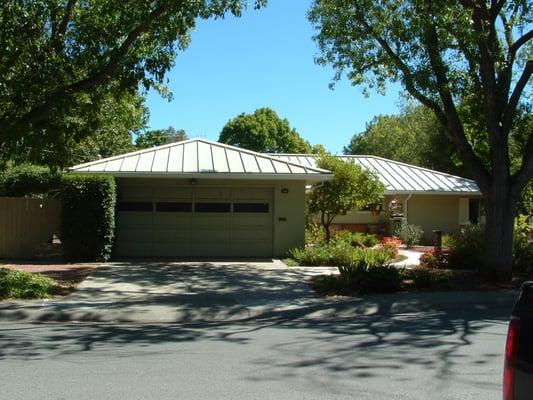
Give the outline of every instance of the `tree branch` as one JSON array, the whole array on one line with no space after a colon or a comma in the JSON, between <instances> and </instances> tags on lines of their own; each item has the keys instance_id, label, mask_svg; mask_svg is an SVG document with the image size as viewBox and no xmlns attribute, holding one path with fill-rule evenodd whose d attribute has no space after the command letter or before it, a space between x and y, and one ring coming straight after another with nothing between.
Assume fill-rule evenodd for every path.
<instances>
[{"instance_id":1,"label":"tree branch","mask_svg":"<svg viewBox=\"0 0 533 400\"><path fill-rule=\"evenodd\" d=\"M65 34L72 14L73 9L76 3L76 0L69 0L65 8L65 12L61 21L57 29L56 36L59 40Z\"/></svg>"},{"instance_id":2,"label":"tree branch","mask_svg":"<svg viewBox=\"0 0 533 400\"><path fill-rule=\"evenodd\" d=\"M533 60L528 60L516 85L510 98L506 108L503 115L502 123L502 127L504 132L510 132L512 121L522 93L533 73Z\"/></svg>"},{"instance_id":3,"label":"tree branch","mask_svg":"<svg viewBox=\"0 0 533 400\"><path fill-rule=\"evenodd\" d=\"M150 26L153 22L167 11L167 7L161 6L150 13L145 20L129 33L125 40L111 56L109 62L101 69L83 80L79 81L58 89L53 92L40 104L34 107L29 111L17 120L13 125L4 120L0 120L0 133L5 134L10 130L23 126L39 122L46 118L55 103L56 99L71 95L94 88L108 79L117 68L131 46Z\"/></svg>"},{"instance_id":4,"label":"tree branch","mask_svg":"<svg viewBox=\"0 0 533 400\"><path fill-rule=\"evenodd\" d=\"M528 42L529 40L533 39L533 30L531 30L525 34L521 37L510 47L509 51L515 54L520 48L522 46Z\"/></svg>"},{"instance_id":5,"label":"tree branch","mask_svg":"<svg viewBox=\"0 0 533 400\"><path fill-rule=\"evenodd\" d=\"M423 41L428 53L431 67L437 82L438 91L446 113L447 119L447 126L453 138L460 156L465 163L470 168L481 188L485 191L490 187L490 175L476 155L467 139L452 96L449 87L449 82L445 66L441 56L439 45L439 38L434 24L431 21L424 26ZM431 13L430 9L427 10Z\"/></svg>"}]
</instances>

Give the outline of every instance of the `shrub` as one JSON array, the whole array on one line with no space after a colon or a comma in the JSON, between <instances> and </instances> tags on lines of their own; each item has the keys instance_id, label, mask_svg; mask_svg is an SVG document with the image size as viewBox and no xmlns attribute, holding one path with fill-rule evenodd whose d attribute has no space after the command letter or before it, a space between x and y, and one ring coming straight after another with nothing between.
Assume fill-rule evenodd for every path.
<instances>
[{"instance_id":1,"label":"shrub","mask_svg":"<svg viewBox=\"0 0 533 400\"><path fill-rule=\"evenodd\" d=\"M374 259L385 263L389 258L389 254L382 249L378 250L363 248L355 248L348 243L331 241L330 243L324 243L319 245L302 248L297 248L289 250L289 257L295 260L299 265L314 266L344 266L352 264L358 260L363 259L370 261Z\"/></svg>"},{"instance_id":2,"label":"shrub","mask_svg":"<svg viewBox=\"0 0 533 400\"><path fill-rule=\"evenodd\" d=\"M375 235L360 232L340 231L334 235L333 241L341 241L349 244L354 247L372 247L378 244L380 242Z\"/></svg>"},{"instance_id":3,"label":"shrub","mask_svg":"<svg viewBox=\"0 0 533 400\"><path fill-rule=\"evenodd\" d=\"M0 268L0 299L19 299L42 298L47 298L55 292L56 288L56 284L54 280L41 274L34 274L26 272L12 270L5 268Z\"/></svg>"},{"instance_id":4,"label":"shrub","mask_svg":"<svg viewBox=\"0 0 533 400\"><path fill-rule=\"evenodd\" d=\"M528 215L519 215L515 221L513 247L513 269L520 272L524 272L533 273L533 243L528 242L528 239L531 229L528 223Z\"/></svg>"},{"instance_id":5,"label":"shrub","mask_svg":"<svg viewBox=\"0 0 533 400\"><path fill-rule=\"evenodd\" d=\"M60 183L60 175L51 171L46 167L39 166L28 164L18 166L7 169L0 177L0 196L15 197L42 195L47 195L51 192L57 191Z\"/></svg>"},{"instance_id":6,"label":"shrub","mask_svg":"<svg viewBox=\"0 0 533 400\"><path fill-rule=\"evenodd\" d=\"M396 234L406 246L408 249L419 243L423 235L423 231L421 227L417 225L415 225L404 223L397 229Z\"/></svg>"},{"instance_id":7,"label":"shrub","mask_svg":"<svg viewBox=\"0 0 533 400\"><path fill-rule=\"evenodd\" d=\"M452 288L451 275L449 271L440 271L419 266L412 269L408 272L408 276L412 281L415 288L419 290L425 289L436 288Z\"/></svg>"},{"instance_id":8,"label":"shrub","mask_svg":"<svg viewBox=\"0 0 533 400\"><path fill-rule=\"evenodd\" d=\"M399 249L401 245L401 241L399 238L392 236L394 237L385 237L381 240L380 245L379 247L384 251L388 253L389 257L389 259L394 259L398 258L399 254Z\"/></svg>"},{"instance_id":9,"label":"shrub","mask_svg":"<svg viewBox=\"0 0 533 400\"><path fill-rule=\"evenodd\" d=\"M344 285L351 290L362 293L369 292L392 292L397 291L401 288L402 278L401 270L387 263L387 257L389 256L382 251L367 250L361 252L359 257L355 258L349 265L339 267L340 278Z\"/></svg>"},{"instance_id":10,"label":"shrub","mask_svg":"<svg viewBox=\"0 0 533 400\"><path fill-rule=\"evenodd\" d=\"M478 269L482 267L483 231L479 225L466 225L459 233L451 235L445 235L443 238L443 245L448 251L448 264L450 268L467 269Z\"/></svg>"},{"instance_id":11,"label":"shrub","mask_svg":"<svg viewBox=\"0 0 533 400\"><path fill-rule=\"evenodd\" d=\"M90 175L67 175L63 177L61 190L62 206L61 238L64 248L65 255L69 260L90 261L103 261L109 259L114 239L116 192L114 177Z\"/></svg>"},{"instance_id":12,"label":"shrub","mask_svg":"<svg viewBox=\"0 0 533 400\"><path fill-rule=\"evenodd\" d=\"M420 262L420 266L425 268L428 269L435 269L439 267L439 261L435 255L431 252L425 252L420 256L419 260Z\"/></svg>"}]
</instances>

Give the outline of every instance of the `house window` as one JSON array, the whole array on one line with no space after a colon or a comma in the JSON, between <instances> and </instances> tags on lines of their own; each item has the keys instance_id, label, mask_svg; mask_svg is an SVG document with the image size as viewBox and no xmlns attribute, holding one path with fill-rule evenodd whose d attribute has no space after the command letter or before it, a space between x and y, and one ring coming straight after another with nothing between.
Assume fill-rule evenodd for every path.
<instances>
[{"instance_id":1,"label":"house window","mask_svg":"<svg viewBox=\"0 0 533 400\"><path fill-rule=\"evenodd\" d=\"M268 213L269 211L269 204L267 203L234 203L233 206L233 211L236 213Z\"/></svg>"},{"instance_id":2,"label":"house window","mask_svg":"<svg viewBox=\"0 0 533 400\"><path fill-rule=\"evenodd\" d=\"M156 204L156 211L159 212L192 212L192 203L188 202L159 202L157 203Z\"/></svg>"},{"instance_id":3,"label":"house window","mask_svg":"<svg viewBox=\"0 0 533 400\"><path fill-rule=\"evenodd\" d=\"M204 213L229 213L231 210L231 204L229 203L207 202L203 202L201 203L195 203L195 212Z\"/></svg>"},{"instance_id":4,"label":"house window","mask_svg":"<svg viewBox=\"0 0 533 400\"><path fill-rule=\"evenodd\" d=\"M151 202L135 201L122 201L118 203L118 211L141 212L152 212L153 210L153 203Z\"/></svg>"}]
</instances>

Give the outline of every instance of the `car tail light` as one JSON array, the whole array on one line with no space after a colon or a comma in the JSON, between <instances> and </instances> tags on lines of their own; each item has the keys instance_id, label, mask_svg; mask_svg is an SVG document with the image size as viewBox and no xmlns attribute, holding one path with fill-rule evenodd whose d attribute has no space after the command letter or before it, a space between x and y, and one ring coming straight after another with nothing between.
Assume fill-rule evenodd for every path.
<instances>
[{"instance_id":1,"label":"car tail light","mask_svg":"<svg viewBox=\"0 0 533 400\"><path fill-rule=\"evenodd\" d=\"M514 384L516 365L517 354L520 330L520 320L515 318L510 320L508 331L505 353L503 384L503 400L514 400Z\"/></svg>"}]
</instances>

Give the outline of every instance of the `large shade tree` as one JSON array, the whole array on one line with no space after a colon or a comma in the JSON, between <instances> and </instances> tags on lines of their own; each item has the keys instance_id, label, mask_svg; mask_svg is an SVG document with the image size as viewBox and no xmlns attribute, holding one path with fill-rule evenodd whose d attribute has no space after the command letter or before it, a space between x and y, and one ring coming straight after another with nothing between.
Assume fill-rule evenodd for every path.
<instances>
[{"instance_id":1,"label":"large shade tree","mask_svg":"<svg viewBox=\"0 0 533 400\"><path fill-rule=\"evenodd\" d=\"M169 95L164 86L165 73L171 68L178 51L184 49L189 43L189 34L194 27L198 18L222 18L228 13L238 16L249 2L245 0L217 0L185 1L181 0L127 1L92 0L88 2L76 0L37 0L31 1L5 0L0 3L0 145L0 153L10 153L21 147L38 149L44 142L59 148L75 136L77 141L95 131L92 116L107 105L110 97L119 103L139 90L157 89L164 95ZM265 1L258 0L254 3L259 8Z\"/></svg>"},{"instance_id":2,"label":"large shade tree","mask_svg":"<svg viewBox=\"0 0 533 400\"><path fill-rule=\"evenodd\" d=\"M453 144L450 138L442 132L444 128L439 123L431 111L423 106L412 104L406 104L400 114L394 115L378 115L366 125L366 129L362 132L355 134L348 145L343 148L344 154L364 154L373 155L424 167L448 173L464 175Z\"/></svg>"},{"instance_id":3,"label":"large shade tree","mask_svg":"<svg viewBox=\"0 0 533 400\"><path fill-rule=\"evenodd\" d=\"M527 132L519 166L512 172L509 153L509 136L516 118L517 108L524 99L533 69L531 54L533 3L529 0L464 0L444 1L422 0L315 0L309 13L310 20L318 31L315 37L321 51L318 63L334 65L338 79L346 72L353 83L380 90L384 89L388 81L401 82L409 94L432 111L452 139L462 162L478 184L486 199L486 218L484 254L485 273L492 279L507 279L511 276L513 229L513 220L520 194L533 175L533 132ZM488 153L486 160L477 153L472 145L474 138L482 138L487 144Z\"/></svg>"},{"instance_id":4,"label":"large shade tree","mask_svg":"<svg viewBox=\"0 0 533 400\"><path fill-rule=\"evenodd\" d=\"M220 142L241 147L254 151L276 153L308 153L313 152L310 144L301 137L295 129L291 127L287 119L280 118L276 112L269 108L258 108L254 113L250 114L243 113L228 121L221 131L219 138Z\"/></svg>"}]
</instances>

